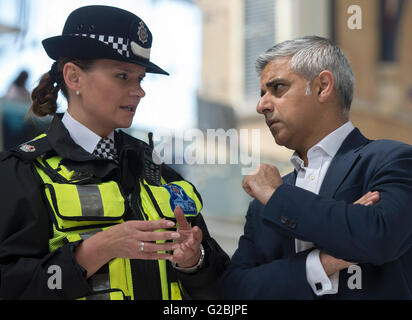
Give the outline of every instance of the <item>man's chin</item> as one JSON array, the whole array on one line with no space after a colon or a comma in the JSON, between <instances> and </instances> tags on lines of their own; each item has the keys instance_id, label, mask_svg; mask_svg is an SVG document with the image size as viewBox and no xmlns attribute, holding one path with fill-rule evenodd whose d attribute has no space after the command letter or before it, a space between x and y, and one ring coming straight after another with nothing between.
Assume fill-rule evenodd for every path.
<instances>
[{"instance_id":1,"label":"man's chin","mask_svg":"<svg viewBox=\"0 0 412 320\"><path fill-rule=\"evenodd\" d=\"M271 133L274 138L274 139L276 143L277 144L281 146L284 146L282 138L279 136L279 132L277 131L271 130Z\"/></svg>"},{"instance_id":2,"label":"man's chin","mask_svg":"<svg viewBox=\"0 0 412 320\"><path fill-rule=\"evenodd\" d=\"M292 146L290 146L290 144L285 137L279 134L279 132L277 132L271 131L272 135L273 136L275 141L277 145L282 146L283 146L289 149L294 150Z\"/></svg>"}]
</instances>

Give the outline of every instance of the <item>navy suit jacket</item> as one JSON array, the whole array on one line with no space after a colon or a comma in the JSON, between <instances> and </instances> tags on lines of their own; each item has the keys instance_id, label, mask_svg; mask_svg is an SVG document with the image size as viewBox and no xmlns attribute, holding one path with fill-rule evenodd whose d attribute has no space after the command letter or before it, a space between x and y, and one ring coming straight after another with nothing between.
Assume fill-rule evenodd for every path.
<instances>
[{"instance_id":1,"label":"navy suit jacket","mask_svg":"<svg viewBox=\"0 0 412 320\"><path fill-rule=\"evenodd\" d=\"M228 267L222 277L221 286L222 297L232 299L412 299L412 146L395 141L385 140L367 140L356 127L347 137L333 159L327 172L318 195L295 186L296 172L291 173L283 178L283 184L274 193L265 207L256 199L249 204L244 232L239 241L239 245ZM337 294L318 297L314 294L306 279L306 258L311 249L299 253L295 252L295 238L313 242L316 248L338 258L359 263L360 269L361 289L351 289L347 282L352 275L346 269L339 272L339 290ZM353 205L354 202L369 191L380 191L380 201L373 206Z\"/></svg>"}]
</instances>

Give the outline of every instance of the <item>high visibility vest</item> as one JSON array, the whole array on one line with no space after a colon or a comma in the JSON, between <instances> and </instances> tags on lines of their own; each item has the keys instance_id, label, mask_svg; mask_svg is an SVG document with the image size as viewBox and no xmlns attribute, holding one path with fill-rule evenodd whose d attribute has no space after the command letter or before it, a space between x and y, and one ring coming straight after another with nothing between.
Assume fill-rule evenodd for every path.
<instances>
[{"instance_id":1,"label":"high visibility vest","mask_svg":"<svg viewBox=\"0 0 412 320\"><path fill-rule=\"evenodd\" d=\"M93 177L68 170L61 162L62 158L58 156L44 159L40 156L34 161L35 167L43 182L44 191L53 220L53 235L49 241L49 250L53 251L67 243L85 240L96 233L107 229L116 224L123 223L127 205L140 213L144 220L174 219L173 211L176 206L180 207L189 221L198 215L202 207L202 200L193 185L183 180L168 183L162 178L163 185L155 186L148 184L145 179L139 179L137 190L125 198L119 183L111 181L87 184ZM94 291L93 295L80 299L104 299L115 300L134 299L131 267L130 260L126 258L115 258L110 261L92 276L88 280ZM180 282L169 280L166 260L158 260L162 296L162 300L182 300L182 292ZM156 241L161 244L166 241Z\"/></svg>"}]
</instances>

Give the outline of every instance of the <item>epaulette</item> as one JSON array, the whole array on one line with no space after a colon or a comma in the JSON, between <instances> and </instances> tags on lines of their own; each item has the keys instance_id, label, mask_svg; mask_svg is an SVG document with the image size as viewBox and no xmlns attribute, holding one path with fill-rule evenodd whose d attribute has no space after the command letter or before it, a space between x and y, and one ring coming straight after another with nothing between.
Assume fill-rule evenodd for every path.
<instances>
[{"instance_id":1,"label":"epaulette","mask_svg":"<svg viewBox=\"0 0 412 320\"><path fill-rule=\"evenodd\" d=\"M11 149L9 152L19 158L23 160L30 161L35 159L41 155L46 153L52 150L52 148L48 140L44 134L36 138Z\"/></svg>"}]
</instances>

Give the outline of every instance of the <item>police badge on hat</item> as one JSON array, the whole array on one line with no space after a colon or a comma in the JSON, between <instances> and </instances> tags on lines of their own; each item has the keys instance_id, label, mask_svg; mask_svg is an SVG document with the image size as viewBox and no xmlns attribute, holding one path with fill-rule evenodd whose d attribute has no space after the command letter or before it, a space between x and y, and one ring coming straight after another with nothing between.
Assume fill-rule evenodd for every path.
<instances>
[{"instance_id":1,"label":"police badge on hat","mask_svg":"<svg viewBox=\"0 0 412 320\"><path fill-rule=\"evenodd\" d=\"M139 39L142 43L146 43L148 39L148 31L143 21L140 21L138 29L138 35Z\"/></svg>"}]
</instances>

